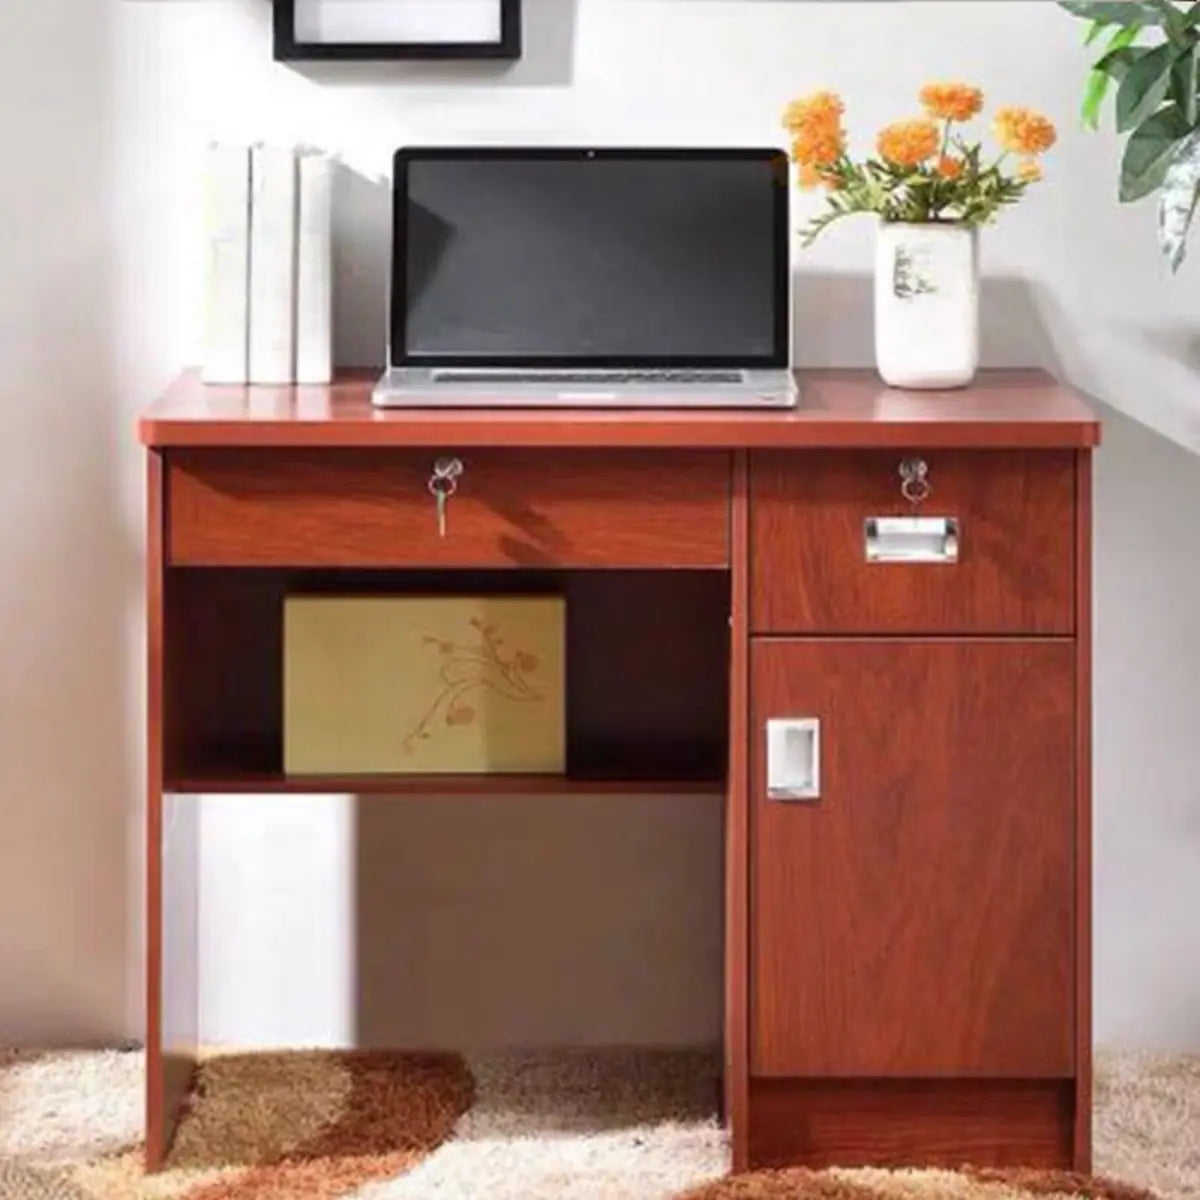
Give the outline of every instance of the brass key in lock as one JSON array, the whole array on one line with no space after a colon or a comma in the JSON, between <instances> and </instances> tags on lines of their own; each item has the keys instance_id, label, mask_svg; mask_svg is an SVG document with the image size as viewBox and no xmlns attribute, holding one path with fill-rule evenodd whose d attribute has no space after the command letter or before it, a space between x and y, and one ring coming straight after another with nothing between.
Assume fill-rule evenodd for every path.
<instances>
[{"instance_id":1,"label":"brass key in lock","mask_svg":"<svg viewBox=\"0 0 1200 1200\"><path fill-rule=\"evenodd\" d=\"M461 460L455 457L441 457L434 464L428 487L435 500L437 517L438 537L445 538L447 531L448 502L458 489L458 479L462 476L464 468Z\"/></svg>"}]
</instances>

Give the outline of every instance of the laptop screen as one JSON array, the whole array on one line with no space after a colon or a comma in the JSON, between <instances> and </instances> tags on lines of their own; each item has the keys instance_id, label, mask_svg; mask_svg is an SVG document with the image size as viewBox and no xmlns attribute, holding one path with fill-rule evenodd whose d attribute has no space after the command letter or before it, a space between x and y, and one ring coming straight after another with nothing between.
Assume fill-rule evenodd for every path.
<instances>
[{"instance_id":1,"label":"laptop screen","mask_svg":"<svg viewBox=\"0 0 1200 1200\"><path fill-rule=\"evenodd\" d=\"M399 365L788 365L790 271L787 166L779 151L408 150L397 154L392 359Z\"/></svg>"}]
</instances>

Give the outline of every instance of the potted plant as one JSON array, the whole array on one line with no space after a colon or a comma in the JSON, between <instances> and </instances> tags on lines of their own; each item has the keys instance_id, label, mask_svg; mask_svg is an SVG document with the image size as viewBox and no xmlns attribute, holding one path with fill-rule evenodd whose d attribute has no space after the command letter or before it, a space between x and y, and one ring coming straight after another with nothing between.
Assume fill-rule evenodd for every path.
<instances>
[{"instance_id":1,"label":"potted plant","mask_svg":"<svg viewBox=\"0 0 1200 1200\"><path fill-rule=\"evenodd\" d=\"M1105 98L1115 84L1115 114L1117 132L1128 133L1120 172L1119 197L1124 202L1136 201L1159 190L1158 244L1175 271L1186 256L1186 243L1200 191L1200 2L1176 3L1166 0L1058 0L1068 12L1091 21L1086 43L1102 46L1084 91L1083 120L1097 129Z\"/></svg>"},{"instance_id":2,"label":"potted plant","mask_svg":"<svg viewBox=\"0 0 1200 1200\"><path fill-rule=\"evenodd\" d=\"M860 212L879 216L875 280L875 343L878 370L887 384L910 388L953 388L967 385L977 372L979 353L979 227L992 221L1003 207L1016 203L1043 174L1038 160L1057 140L1054 125L1041 114L1025 108L1000 108L991 123L999 151L987 155L981 141L966 137L963 127L982 112L984 97L979 89L963 83L929 83L919 93L924 115L887 126L876 137L876 155L857 160L849 155L842 123L844 107L838 95L823 90L791 102L783 116L802 188L824 187L828 208L807 225L802 238L806 247L832 222Z\"/></svg>"}]
</instances>

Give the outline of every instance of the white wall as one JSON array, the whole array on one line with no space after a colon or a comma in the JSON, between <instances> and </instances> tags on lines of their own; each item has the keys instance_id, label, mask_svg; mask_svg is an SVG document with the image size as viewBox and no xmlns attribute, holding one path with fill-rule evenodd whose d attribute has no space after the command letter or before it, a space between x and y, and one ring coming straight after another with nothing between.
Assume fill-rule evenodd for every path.
<instances>
[{"instance_id":1,"label":"white wall","mask_svg":"<svg viewBox=\"0 0 1200 1200\"><path fill-rule=\"evenodd\" d=\"M992 364L1042 362L1112 406L1097 495L1097 1033L1104 1039L1200 1047L1200 934L1187 916L1200 902L1200 742L1191 729L1200 683L1200 531L1200 387L1200 261L1172 280L1152 248L1153 209L1115 204L1116 140L1073 127L1085 62L1076 25L1047 0L527 0L528 54L518 67L435 65L291 69L270 64L267 0L116 2L99 13L93 0L58 0L52 5L5 5L0 20L8 158L0 169L1 454L0 563L0 737L0 1040L105 1036L138 1027L138 869L138 739L129 732L139 698L137 540L140 466L129 417L196 347L199 150L209 136L303 139L341 150L360 176L344 178L339 198L339 343L343 362L376 362L382 351L387 191L371 180L402 141L773 142L783 101L818 84L842 90L860 142L882 121L911 110L919 82L952 74L979 82L993 100L1037 104L1063 127L1045 188L986 235L985 355ZM359 901L350 845L355 814L340 800L287 806L287 855L250 862L282 802L245 811L227 802L208 808L203 821L208 923L203 1011L208 1037L243 1041L340 1040L356 1020L344 996L357 955L347 924ZM665 801L643 812L583 805L553 823L541 860L572 856L586 877L593 844L612 877L612 913L597 915L595 892L581 886L573 913L607 946L606 967L636 976L647 954L636 936L647 913L691 950L661 954L664 988L632 1024L614 995L595 997L595 975L564 976L561 1006L541 1014L548 1034L691 1041L716 1034L715 911L683 900L710 879L717 814L694 808L686 821ZM797 262L797 348L802 363L869 362L870 227L866 221L839 229ZM414 929L470 930L463 916L505 901L515 917L537 896L536 862L525 862L523 889L457 855L456 837L477 821L459 809L454 827L410 804L388 817L397 848L416 838L439 868L402 896L379 871L380 905L403 899ZM520 996L510 991L489 1028L478 1004L457 1007L444 963L437 996L397 992L394 1023L430 1036L522 1034ZM634 891L647 863L621 841L677 849L662 897ZM234 886L265 915L254 925L219 898ZM510 839L538 814L519 807L492 834ZM282 986L298 965L310 986Z\"/></svg>"}]
</instances>

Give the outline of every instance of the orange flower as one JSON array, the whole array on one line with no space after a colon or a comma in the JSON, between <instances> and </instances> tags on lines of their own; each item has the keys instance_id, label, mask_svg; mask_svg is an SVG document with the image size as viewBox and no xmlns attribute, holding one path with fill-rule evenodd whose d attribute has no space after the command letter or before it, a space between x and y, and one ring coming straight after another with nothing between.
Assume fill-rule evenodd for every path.
<instances>
[{"instance_id":1,"label":"orange flower","mask_svg":"<svg viewBox=\"0 0 1200 1200\"><path fill-rule=\"evenodd\" d=\"M783 121L784 127L794 134L801 130L817 125L824 127L840 127L844 104L836 93L826 90L822 90L792 101L785 110Z\"/></svg>"},{"instance_id":2,"label":"orange flower","mask_svg":"<svg viewBox=\"0 0 1200 1200\"><path fill-rule=\"evenodd\" d=\"M919 118L895 122L881 130L877 139L877 148L881 157L891 164L904 167L915 167L937 153L939 144L939 132L937 126L929 119Z\"/></svg>"},{"instance_id":3,"label":"orange flower","mask_svg":"<svg viewBox=\"0 0 1200 1200\"><path fill-rule=\"evenodd\" d=\"M792 159L803 166L831 165L843 154L845 143L841 128L804 130L794 137L792 147Z\"/></svg>"},{"instance_id":4,"label":"orange flower","mask_svg":"<svg viewBox=\"0 0 1200 1200\"><path fill-rule=\"evenodd\" d=\"M845 151L845 138L841 122L844 107L839 97L829 91L820 91L791 102L784 114L784 125L792 134L792 159L802 166L821 166L833 164ZM805 183L802 175L802 186L814 186Z\"/></svg>"},{"instance_id":5,"label":"orange flower","mask_svg":"<svg viewBox=\"0 0 1200 1200\"><path fill-rule=\"evenodd\" d=\"M815 91L788 104L784 117L784 125L792 135L792 157L803 167L826 166L839 160L846 148L846 136L841 127L841 115L845 107L833 91Z\"/></svg>"},{"instance_id":6,"label":"orange flower","mask_svg":"<svg viewBox=\"0 0 1200 1200\"><path fill-rule=\"evenodd\" d=\"M1043 172L1041 167L1035 159L1029 158L1021 163L1017 171L1018 178L1026 183L1038 182L1043 179Z\"/></svg>"},{"instance_id":7,"label":"orange flower","mask_svg":"<svg viewBox=\"0 0 1200 1200\"><path fill-rule=\"evenodd\" d=\"M962 160L950 156L942 155L938 160L935 167L936 173L944 179L951 180L959 178L964 170L964 164Z\"/></svg>"},{"instance_id":8,"label":"orange flower","mask_svg":"<svg viewBox=\"0 0 1200 1200\"><path fill-rule=\"evenodd\" d=\"M962 122L970 119L981 111L983 104L983 94L980 89L960 82L933 82L921 88L919 98L928 115L933 118Z\"/></svg>"},{"instance_id":9,"label":"orange flower","mask_svg":"<svg viewBox=\"0 0 1200 1200\"><path fill-rule=\"evenodd\" d=\"M993 124L993 131L998 141L1007 151L1029 157L1045 153L1054 145L1057 139L1057 132L1052 122L1043 115L1033 110L1016 107L1007 107L997 111Z\"/></svg>"}]
</instances>

